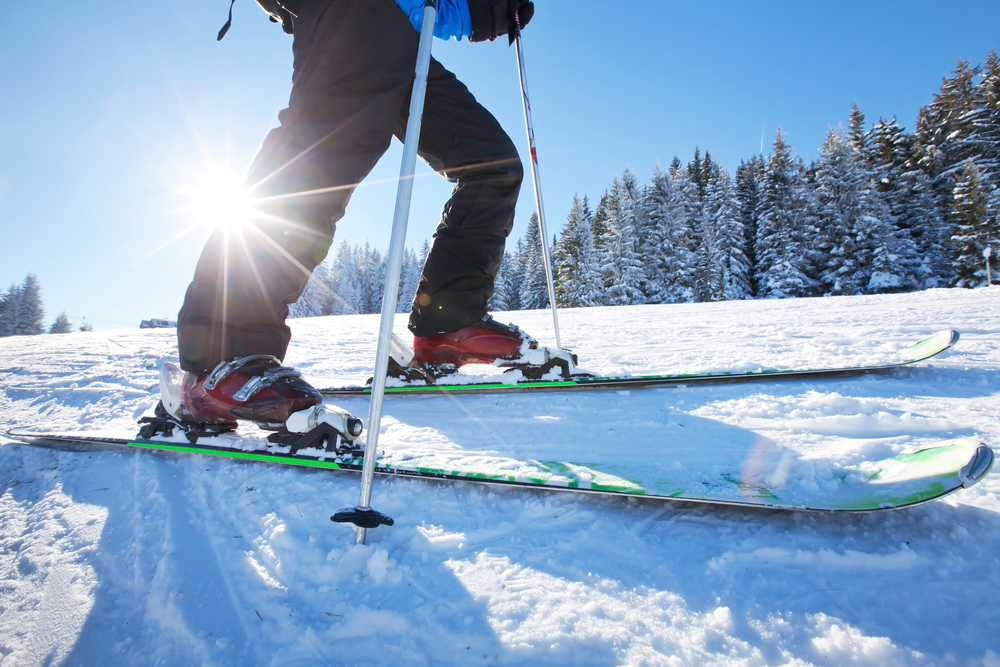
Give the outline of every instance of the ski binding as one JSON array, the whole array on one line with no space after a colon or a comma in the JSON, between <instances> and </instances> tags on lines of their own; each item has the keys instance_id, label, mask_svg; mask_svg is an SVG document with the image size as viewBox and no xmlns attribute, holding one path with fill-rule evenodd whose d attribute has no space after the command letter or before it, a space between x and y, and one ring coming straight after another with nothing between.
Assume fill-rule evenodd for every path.
<instances>
[{"instance_id":1,"label":"ski binding","mask_svg":"<svg viewBox=\"0 0 1000 667\"><path fill-rule=\"evenodd\" d=\"M506 369L505 373L520 371L524 379L533 380L541 380L556 369L561 379L595 377L591 374L578 368L578 356L570 350L545 347L532 348L526 343L520 351L521 356L516 360L498 359L493 365ZM431 386L439 379L459 372L459 367L452 364L417 365L414 361L414 353L398 335L393 333L390 344L390 355L387 376L407 383L424 383ZM372 386L372 378L368 378L365 386Z\"/></svg>"}]
</instances>

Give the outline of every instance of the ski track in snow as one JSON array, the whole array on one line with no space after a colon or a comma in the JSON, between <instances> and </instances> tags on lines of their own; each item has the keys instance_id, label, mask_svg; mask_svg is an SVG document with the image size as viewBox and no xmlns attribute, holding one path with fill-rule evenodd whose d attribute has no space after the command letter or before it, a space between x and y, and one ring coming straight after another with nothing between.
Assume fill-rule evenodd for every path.
<instances>
[{"instance_id":1,"label":"ski track in snow","mask_svg":"<svg viewBox=\"0 0 1000 667\"><path fill-rule=\"evenodd\" d=\"M781 512L376 477L373 505L396 519L396 526L370 531L368 546L353 546L353 528L330 523L331 511L357 503L358 475L153 452L27 447L0 437L0 657L1 665L522 665L1000 665L1000 471L945 499L905 510L858 515ZM619 450L624 460L656 452L655 433L687 458L710 466L721 449L747 456L747 466L787 453L794 483L822 485L831 468L894 455L910 447L957 436L977 436L998 450L1000 430L1000 289L935 290L907 295L561 310L564 343L578 351L583 367L605 375L875 363L902 346L939 329L956 328L963 336L954 350L894 375L620 392L386 399L382 446L403 453L511 446L530 458L587 461L589 452ZM129 436L158 399L156 368L177 356L173 331L129 331L0 339L0 428L43 424L46 431L94 431ZM377 315L297 320L287 360L319 387L363 383L374 360ZM552 335L548 312L502 313L544 342ZM367 399L348 399L340 403L366 419Z\"/></svg>"}]
</instances>

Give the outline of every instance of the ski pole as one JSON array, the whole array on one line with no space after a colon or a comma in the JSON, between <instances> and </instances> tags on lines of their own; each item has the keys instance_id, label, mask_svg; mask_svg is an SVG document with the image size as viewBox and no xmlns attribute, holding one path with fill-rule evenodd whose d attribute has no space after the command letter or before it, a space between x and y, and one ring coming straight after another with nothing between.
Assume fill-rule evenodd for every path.
<instances>
[{"instance_id":1,"label":"ski pole","mask_svg":"<svg viewBox=\"0 0 1000 667\"><path fill-rule=\"evenodd\" d=\"M383 401L387 376L390 347L412 191L422 116L426 91L436 13L437 0L425 0L413 88L411 97L393 221L380 323L379 334L364 456L359 507L334 514L333 520L351 522L357 526L356 544L364 544L368 527L375 527L381 524L392 525L392 520L371 509L370 505Z\"/></svg>"},{"instance_id":2,"label":"ski pole","mask_svg":"<svg viewBox=\"0 0 1000 667\"><path fill-rule=\"evenodd\" d=\"M518 13L514 13L514 29L516 51L526 128L529 146L536 207L542 244L543 258L548 294L552 312L556 344L556 348L562 348L561 344L553 277L546 227L535 141L526 77Z\"/></svg>"}]
</instances>

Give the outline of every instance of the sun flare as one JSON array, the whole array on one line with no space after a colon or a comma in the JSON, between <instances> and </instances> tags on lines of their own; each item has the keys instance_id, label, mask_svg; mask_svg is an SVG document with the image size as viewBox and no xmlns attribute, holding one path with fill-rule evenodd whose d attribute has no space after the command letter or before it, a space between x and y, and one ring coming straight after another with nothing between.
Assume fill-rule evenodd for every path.
<instances>
[{"instance_id":1,"label":"sun flare","mask_svg":"<svg viewBox=\"0 0 1000 667\"><path fill-rule=\"evenodd\" d=\"M195 186L183 192L189 197L196 222L200 224L215 228L238 229L250 221L251 209L251 199L244 187L242 178L227 172L215 172L197 180Z\"/></svg>"}]
</instances>

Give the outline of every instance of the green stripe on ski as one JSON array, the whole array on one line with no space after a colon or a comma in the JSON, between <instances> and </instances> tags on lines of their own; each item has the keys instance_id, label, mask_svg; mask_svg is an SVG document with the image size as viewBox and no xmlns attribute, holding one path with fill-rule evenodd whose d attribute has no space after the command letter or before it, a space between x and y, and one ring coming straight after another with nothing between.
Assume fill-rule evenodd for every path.
<instances>
[{"instance_id":1,"label":"green stripe on ski","mask_svg":"<svg viewBox=\"0 0 1000 667\"><path fill-rule=\"evenodd\" d=\"M561 462L517 462L522 469L519 475L510 475L502 466L511 464L511 459L502 459L498 465L469 466L457 468L442 465L432 456L412 459L405 462L376 461L376 469L387 472L399 471L420 473L430 476L445 476L472 480L497 481L621 493L644 494L645 490L639 485L626 479L597 471L593 471L581 465ZM290 464L301 466L335 469L356 469L363 466L363 458L340 458L335 461L260 452L249 452L218 447L200 447L196 445L178 445L156 441L130 440L127 445L142 448L216 456L253 461ZM590 481L578 479L577 469L582 469L591 477Z\"/></svg>"},{"instance_id":2,"label":"green stripe on ski","mask_svg":"<svg viewBox=\"0 0 1000 667\"><path fill-rule=\"evenodd\" d=\"M564 386L568 387L577 385L577 381L569 380L545 381L521 382L516 384L496 383L481 383L473 385L426 385L404 386L389 386L385 388L386 393L402 393L410 391L424 391L433 390L444 392L451 390L460 390L473 386L477 389L500 389L518 387L555 387ZM365 387L362 393L371 393L371 387Z\"/></svg>"},{"instance_id":3,"label":"green stripe on ski","mask_svg":"<svg viewBox=\"0 0 1000 667\"><path fill-rule=\"evenodd\" d=\"M473 481L492 481L550 487L599 491L642 495L647 492L641 485L625 478L599 471L585 465L554 461L525 461L468 454L460 457L457 462L454 456L431 455L413 458L403 461L382 460L376 463L376 469L388 472L415 472L431 475L441 475ZM364 459L358 458L349 462L360 467Z\"/></svg>"},{"instance_id":4,"label":"green stripe on ski","mask_svg":"<svg viewBox=\"0 0 1000 667\"><path fill-rule=\"evenodd\" d=\"M272 462L291 463L295 465L335 469L343 468L338 462L287 456L278 456L264 452L250 452L214 447L199 447L195 445L176 445L155 441L132 440L127 442L128 445L147 449L173 451L263 462Z\"/></svg>"}]
</instances>

